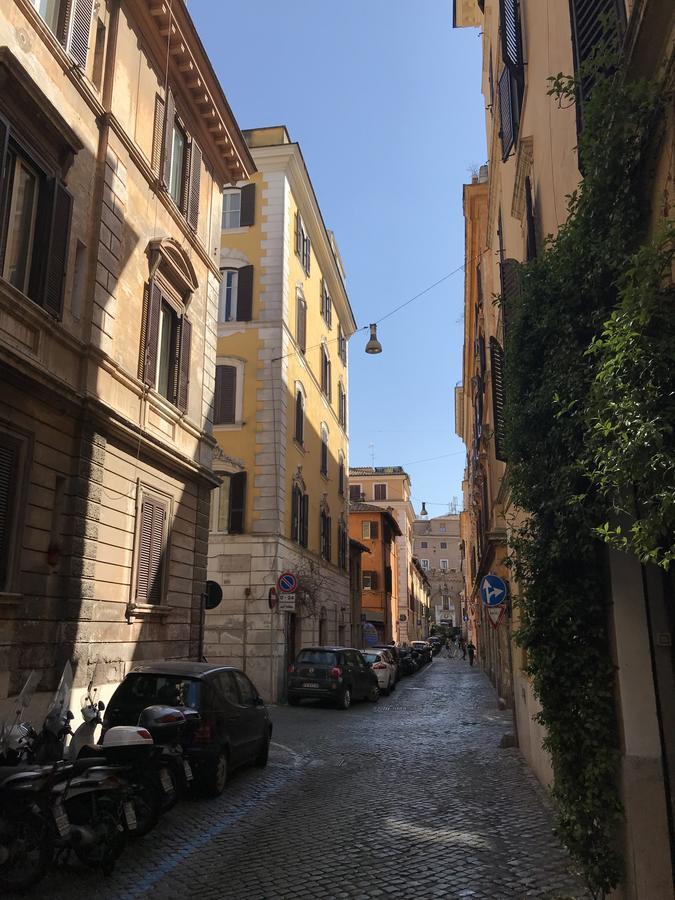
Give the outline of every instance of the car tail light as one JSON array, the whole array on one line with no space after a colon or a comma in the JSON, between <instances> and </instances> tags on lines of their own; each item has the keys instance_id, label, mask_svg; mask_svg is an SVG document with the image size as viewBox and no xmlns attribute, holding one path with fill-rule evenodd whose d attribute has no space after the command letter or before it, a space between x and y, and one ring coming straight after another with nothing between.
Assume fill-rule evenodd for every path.
<instances>
[{"instance_id":1,"label":"car tail light","mask_svg":"<svg viewBox=\"0 0 675 900\"><path fill-rule=\"evenodd\" d=\"M331 668L329 673L329 677L337 679L342 677L343 671L340 666L336 666Z\"/></svg>"},{"instance_id":2,"label":"car tail light","mask_svg":"<svg viewBox=\"0 0 675 900\"><path fill-rule=\"evenodd\" d=\"M295 666L294 664L290 664L288 667L288 674L294 674L295 672Z\"/></svg>"},{"instance_id":3,"label":"car tail light","mask_svg":"<svg viewBox=\"0 0 675 900\"><path fill-rule=\"evenodd\" d=\"M386 664L381 662L377 662L372 665L372 669L378 670L382 670L387 668Z\"/></svg>"},{"instance_id":4,"label":"car tail light","mask_svg":"<svg viewBox=\"0 0 675 900\"><path fill-rule=\"evenodd\" d=\"M178 711L174 712L168 712L157 717L156 720L156 724L167 724L181 722L184 718L183 714Z\"/></svg>"},{"instance_id":5,"label":"car tail light","mask_svg":"<svg viewBox=\"0 0 675 900\"><path fill-rule=\"evenodd\" d=\"M211 741L211 726L209 721L202 719L200 724L194 735L193 740L194 744L209 744Z\"/></svg>"}]
</instances>

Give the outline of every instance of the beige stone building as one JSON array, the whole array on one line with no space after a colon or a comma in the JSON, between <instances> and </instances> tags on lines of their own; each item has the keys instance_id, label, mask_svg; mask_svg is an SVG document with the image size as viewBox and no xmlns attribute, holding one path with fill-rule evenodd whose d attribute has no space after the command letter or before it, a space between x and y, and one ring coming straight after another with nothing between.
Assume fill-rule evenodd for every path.
<instances>
[{"instance_id":1,"label":"beige stone building","mask_svg":"<svg viewBox=\"0 0 675 900\"><path fill-rule=\"evenodd\" d=\"M468 456L461 527L466 601L470 617L469 635L478 645L478 658L502 696L513 703L521 752L543 783L552 782L551 762L542 747L543 731L533 718L539 710L519 647L511 640L511 608L497 631L487 624L479 597L480 580L488 571L511 580L504 562L510 529L522 519L510 502L504 442L503 314L489 299L500 294L508 301L517 264L540 252L546 235L555 235L567 214L567 197L579 184L576 105L559 103L548 94L548 76L573 72L591 54L602 30L600 16L608 15L622 37L629 68L638 75L665 77L666 97L672 97L673 49L675 42L675 9L669 0L620 0L616 2L499 0L455 0L455 27L479 26L483 49L482 91L485 102L489 163L464 190L466 276L463 378L456 391L456 431L465 441ZM630 898L673 897L672 865L675 753L675 706L671 647L672 603L664 592L665 579L629 556L611 550L609 587L612 596L610 629L617 675L616 702L621 738L621 792L625 810L625 827L622 835L625 881L612 896ZM674 121L672 103L667 107L663 136L650 178L655 222L668 212L668 197L672 203ZM517 595L518 585L510 581L510 594Z\"/></svg>"},{"instance_id":2,"label":"beige stone building","mask_svg":"<svg viewBox=\"0 0 675 900\"><path fill-rule=\"evenodd\" d=\"M216 392L213 429L219 445L214 466L223 479L214 501L209 556L209 576L223 586L224 602L207 616L205 652L210 661L226 661L243 667L269 701L283 697L287 667L304 644L349 642L352 627L350 602L346 478L348 467L348 340L356 328L347 294L345 274L335 238L326 226L299 146L282 126L245 132L258 173L250 183L240 182L226 190L218 259L222 277L217 322ZM284 571L292 572L299 581L292 612L269 607L269 591Z\"/></svg>"},{"instance_id":3,"label":"beige stone building","mask_svg":"<svg viewBox=\"0 0 675 900\"><path fill-rule=\"evenodd\" d=\"M43 690L51 689L66 659L73 660L79 686L98 656L107 662L110 684L121 678L132 663L147 658L197 658L200 652L200 597L206 578L209 503L217 479L212 472L212 431L222 187L254 174L255 166L183 3L5 0L0 9L0 433L0 700L16 691L27 669L40 670Z\"/></svg>"},{"instance_id":4,"label":"beige stone building","mask_svg":"<svg viewBox=\"0 0 675 900\"><path fill-rule=\"evenodd\" d=\"M413 525L413 551L428 579L430 588L430 611L432 615L431 621L437 625L461 626L462 618L461 596L464 586L464 582L461 567L460 544L460 527L459 514L450 514L428 518L418 518Z\"/></svg>"}]
</instances>

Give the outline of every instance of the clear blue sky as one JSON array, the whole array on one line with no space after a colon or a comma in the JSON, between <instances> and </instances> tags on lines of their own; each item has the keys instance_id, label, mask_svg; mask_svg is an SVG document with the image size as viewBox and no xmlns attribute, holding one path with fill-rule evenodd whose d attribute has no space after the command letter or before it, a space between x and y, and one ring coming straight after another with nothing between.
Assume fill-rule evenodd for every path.
<instances>
[{"instance_id":1,"label":"clear blue sky","mask_svg":"<svg viewBox=\"0 0 675 900\"><path fill-rule=\"evenodd\" d=\"M334 231L346 269L349 295L358 326L375 321L463 263L462 185L486 158L483 103L480 91L480 39L478 29L452 29L452 0L339 0L226 0L188 0L188 6L241 128L286 124L292 139L300 143L326 223ZM416 509L426 499L430 515L442 514L453 495L461 499L464 447L454 435L454 386L461 376L463 279L462 270L379 326L383 354L365 356L366 335L357 333L350 342L350 465L370 465L374 450L375 465L403 465L410 474Z\"/></svg>"}]
</instances>

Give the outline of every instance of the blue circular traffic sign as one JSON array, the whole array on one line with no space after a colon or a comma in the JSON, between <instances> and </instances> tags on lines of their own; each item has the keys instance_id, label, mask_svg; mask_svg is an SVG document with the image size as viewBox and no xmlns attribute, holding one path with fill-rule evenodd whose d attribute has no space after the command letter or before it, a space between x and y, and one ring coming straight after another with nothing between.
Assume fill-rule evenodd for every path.
<instances>
[{"instance_id":1,"label":"blue circular traffic sign","mask_svg":"<svg viewBox=\"0 0 675 900\"><path fill-rule=\"evenodd\" d=\"M504 603L507 598L507 586L503 579L493 574L486 574L481 582L480 591L483 604L487 606L497 606Z\"/></svg>"},{"instance_id":2,"label":"blue circular traffic sign","mask_svg":"<svg viewBox=\"0 0 675 900\"><path fill-rule=\"evenodd\" d=\"M296 591L298 584L296 576L292 573L286 572L280 575L277 581L277 586L280 592L285 593L292 593Z\"/></svg>"}]
</instances>

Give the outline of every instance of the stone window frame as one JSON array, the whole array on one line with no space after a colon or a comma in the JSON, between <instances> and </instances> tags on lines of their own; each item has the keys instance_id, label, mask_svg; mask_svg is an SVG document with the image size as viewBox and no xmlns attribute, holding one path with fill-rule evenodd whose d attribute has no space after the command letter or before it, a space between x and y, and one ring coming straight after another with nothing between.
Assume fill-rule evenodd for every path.
<instances>
[{"instance_id":1,"label":"stone window frame","mask_svg":"<svg viewBox=\"0 0 675 900\"><path fill-rule=\"evenodd\" d=\"M0 584L0 606L17 603L22 595L19 589L20 563L25 517L27 509L29 481L32 464L34 441L34 434L19 429L0 419L0 440L13 446L17 453L17 457L13 479L14 489L11 500L10 520L8 524L9 539L6 557L6 574L4 583Z\"/></svg>"},{"instance_id":2,"label":"stone window frame","mask_svg":"<svg viewBox=\"0 0 675 900\"><path fill-rule=\"evenodd\" d=\"M134 516L134 534L133 557L129 598L126 615L130 625L138 618L164 618L174 609L166 601L170 572L171 538L175 513L175 499L172 495L139 478L136 483L136 498ZM146 498L164 504L166 508L165 531L162 542L163 557L161 580L161 601L157 604L137 603L137 588L139 573L143 502Z\"/></svg>"}]
</instances>

